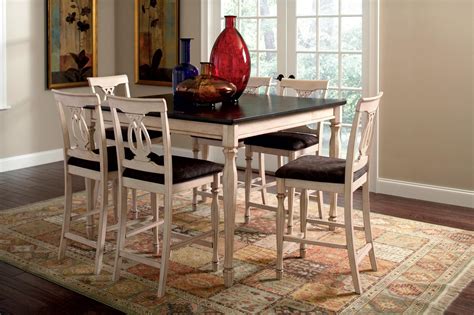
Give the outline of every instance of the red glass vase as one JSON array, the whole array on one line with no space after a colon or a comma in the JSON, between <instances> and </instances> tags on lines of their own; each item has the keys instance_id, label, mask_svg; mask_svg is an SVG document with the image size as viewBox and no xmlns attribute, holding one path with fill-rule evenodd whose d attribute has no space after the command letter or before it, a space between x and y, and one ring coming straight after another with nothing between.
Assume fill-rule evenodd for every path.
<instances>
[{"instance_id":1,"label":"red glass vase","mask_svg":"<svg viewBox=\"0 0 474 315\"><path fill-rule=\"evenodd\" d=\"M238 99L242 94L246 87L250 76L251 68L251 63L249 51L245 42L241 35L235 27L236 16L225 16L225 28L218 37L215 42L211 52L210 61L214 66L214 75L233 83L237 88L236 92L233 96L231 102L236 103Z\"/></svg>"}]
</instances>

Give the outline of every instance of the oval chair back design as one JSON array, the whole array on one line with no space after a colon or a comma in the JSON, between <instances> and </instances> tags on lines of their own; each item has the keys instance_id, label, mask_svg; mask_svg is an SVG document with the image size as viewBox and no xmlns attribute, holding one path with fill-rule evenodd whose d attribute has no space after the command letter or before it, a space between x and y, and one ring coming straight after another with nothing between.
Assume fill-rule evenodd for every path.
<instances>
[{"instance_id":1,"label":"oval chair back design","mask_svg":"<svg viewBox=\"0 0 474 315\"><path fill-rule=\"evenodd\" d=\"M345 179L345 183L352 183L353 181L354 172L359 170L366 166L368 166L374 129L376 119L376 115L379 107L380 100L383 95L382 91L377 96L369 98L361 98L356 107L355 115L352 126L348 146L346 162ZM361 139L358 142L357 139Z\"/></svg>"},{"instance_id":2,"label":"oval chair back design","mask_svg":"<svg viewBox=\"0 0 474 315\"><path fill-rule=\"evenodd\" d=\"M272 79L271 77L250 77L245 90L244 91L245 94L258 94L260 88L265 88L265 92L264 93L265 95L269 95L270 87Z\"/></svg>"},{"instance_id":3,"label":"oval chair back design","mask_svg":"<svg viewBox=\"0 0 474 315\"><path fill-rule=\"evenodd\" d=\"M284 96L286 89L291 89L295 91L298 97L307 98L312 95L316 92L320 92L322 98L326 98L326 93L328 86L329 80L307 80L285 79L285 78L280 81L278 91L278 95Z\"/></svg>"},{"instance_id":4,"label":"oval chair back design","mask_svg":"<svg viewBox=\"0 0 474 315\"><path fill-rule=\"evenodd\" d=\"M87 77L90 86L93 93L97 93L96 88L99 88L103 95L103 100L106 100L108 96L115 96L115 90L117 86L124 85L125 93L125 97L130 97L129 81L127 75L115 75L117 76L93 77Z\"/></svg>"},{"instance_id":5,"label":"oval chair back design","mask_svg":"<svg viewBox=\"0 0 474 315\"><path fill-rule=\"evenodd\" d=\"M120 174L127 168L145 172L149 172L163 174L165 186L172 187L172 166L170 136L167 113L167 105L165 99L143 99L109 96L108 102L112 112L117 149L118 163ZM144 123L146 116L149 112L160 113L160 120L163 144L163 153L164 161L163 165L158 165L147 156L152 152L151 147L152 143L147 129ZM125 155L124 142L122 136L121 122L118 117L117 110L123 112L128 119L128 132L127 136L129 147L134 156L132 159L127 159ZM138 139L134 143L132 139Z\"/></svg>"},{"instance_id":6,"label":"oval chair back design","mask_svg":"<svg viewBox=\"0 0 474 315\"><path fill-rule=\"evenodd\" d=\"M100 163L100 169L103 170L103 177L106 177L107 167L107 159L106 148L105 131L102 114L100 97L96 94L84 94L70 93L52 90L59 112L64 144L64 160L66 164L70 156L86 160ZM96 145L94 137L94 130L88 125L84 107L93 105L96 117L96 128L100 135L98 143L99 154L93 152L92 150L96 149Z\"/></svg>"}]
</instances>

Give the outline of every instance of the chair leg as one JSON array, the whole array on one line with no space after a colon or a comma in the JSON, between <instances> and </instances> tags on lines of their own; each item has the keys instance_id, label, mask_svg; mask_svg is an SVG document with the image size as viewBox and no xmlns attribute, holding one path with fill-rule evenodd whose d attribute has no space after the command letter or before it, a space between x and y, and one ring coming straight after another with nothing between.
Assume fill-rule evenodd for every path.
<instances>
[{"instance_id":1,"label":"chair leg","mask_svg":"<svg viewBox=\"0 0 474 315\"><path fill-rule=\"evenodd\" d=\"M346 192L345 197L344 214L344 218L346 237L347 246L349 262L355 290L356 294L361 294L362 290L360 279L358 266L356 258L356 252L354 238L354 232L352 218L352 213L353 197L352 192Z\"/></svg>"},{"instance_id":2,"label":"chair leg","mask_svg":"<svg viewBox=\"0 0 474 315\"><path fill-rule=\"evenodd\" d=\"M261 184L262 186L261 193L262 202L265 206L266 202L266 176L265 161L265 157L263 153L259 153L258 155L259 161L259 175L261 179Z\"/></svg>"},{"instance_id":3,"label":"chair leg","mask_svg":"<svg viewBox=\"0 0 474 315\"><path fill-rule=\"evenodd\" d=\"M122 261L121 250L122 252L125 246L126 227L127 221L128 203L127 199L128 195L127 188L123 187L119 184L119 198L118 202L119 212L119 221L118 236L116 252L114 268L113 277L113 281L119 280L121 271Z\"/></svg>"},{"instance_id":4,"label":"chair leg","mask_svg":"<svg viewBox=\"0 0 474 315\"><path fill-rule=\"evenodd\" d=\"M199 155L199 144L198 139L193 137L192 139L193 141L193 150L192 148L193 154L193 158L198 159ZM197 207L197 200L198 188L196 187L197 188L193 188L193 194L192 205L193 211L195 211Z\"/></svg>"},{"instance_id":5,"label":"chair leg","mask_svg":"<svg viewBox=\"0 0 474 315\"><path fill-rule=\"evenodd\" d=\"M370 220L370 208L369 189L369 185L367 181L362 187L363 209L363 217L365 236L366 242L371 244L373 246L369 252L369 256L371 265L373 271L377 271L377 264L375 256L374 245L372 237L371 225Z\"/></svg>"},{"instance_id":6,"label":"chair leg","mask_svg":"<svg viewBox=\"0 0 474 315\"><path fill-rule=\"evenodd\" d=\"M317 201L318 209L319 219L323 219L323 200L324 202L323 196L323 192L321 191L316 191L317 197Z\"/></svg>"},{"instance_id":7,"label":"chair leg","mask_svg":"<svg viewBox=\"0 0 474 315\"><path fill-rule=\"evenodd\" d=\"M118 223L118 216L119 216L117 203L118 198L117 194L118 184L118 179L112 181L112 195L114 215L115 222Z\"/></svg>"},{"instance_id":8,"label":"chair leg","mask_svg":"<svg viewBox=\"0 0 474 315\"><path fill-rule=\"evenodd\" d=\"M283 273L283 240L285 217L284 200L286 191L284 179L277 178L277 193L278 205L276 217L276 235L277 249L276 272L276 279L282 279Z\"/></svg>"},{"instance_id":9,"label":"chair leg","mask_svg":"<svg viewBox=\"0 0 474 315\"><path fill-rule=\"evenodd\" d=\"M96 247L95 270L96 275L100 274L102 268L105 243L106 234L108 202L108 194L107 179L101 180L100 194L101 192L101 209L99 217L99 224L97 240Z\"/></svg>"},{"instance_id":10,"label":"chair leg","mask_svg":"<svg viewBox=\"0 0 474 315\"><path fill-rule=\"evenodd\" d=\"M201 156L203 160L208 160L209 150L209 146L207 145L202 145ZM201 187L202 191L207 192L209 189L209 185L206 184ZM203 196L202 197L202 202L205 203L207 202L207 197Z\"/></svg>"},{"instance_id":11,"label":"chair leg","mask_svg":"<svg viewBox=\"0 0 474 315\"><path fill-rule=\"evenodd\" d=\"M65 233L69 232L71 219L72 203L72 176L69 174L65 174L65 194L64 215L60 243L58 255L58 259L60 260L64 259L68 240L65 237Z\"/></svg>"},{"instance_id":12,"label":"chair leg","mask_svg":"<svg viewBox=\"0 0 474 315\"><path fill-rule=\"evenodd\" d=\"M211 217L213 233L213 241L212 239L213 247L213 254L212 265L213 271L218 271L218 265L219 261L218 252L219 228L219 217L218 194L219 190L220 182L219 184L220 176L215 173L212 185L212 196L211 213Z\"/></svg>"},{"instance_id":13,"label":"chair leg","mask_svg":"<svg viewBox=\"0 0 474 315\"><path fill-rule=\"evenodd\" d=\"M136 189L131 189L132 199L132 211L134 214L134 218L137 219L138 219L139 215L139 211L137 205L137 193Z\"/></svg>"},{"instance_id":14,"label":"chair leg","mask_svg":"<svg viewBox=\"0 0 474 315\"><path fill-rule=\"evenodd\" d=\"M171 191L165 193L164 198L164 213L163 244L160 267L160 272L158 292L158 297L163 297L165 294L168 269L170 254L171 231L172 215L172 198Z\"/></svg>"},{"instance_id":15,"label":"chair leg","mask_svg":"<svg viewBox=\"0 0 474 315\"><path fill-rule=\"evenodd\" d=\"M250 196L252 177L252 153L251 146L245 146L246 167L245 172L245 222L247 225L250 221L250 206L249 204L250 200Z\"/></svg>"},{"instance_id":16,"label":"chair leg","mask_svg":"<svg viewBox=\"0 0 474 315\"><path fill-rule=\"evenodd\" d=\"M94 191L95 191L94 184L98 184L93 180L85 178L86 196L87 199L86 204L87 202L86 211L88 212L93 211L96 205ZM94 217L95 216L91 215L86 217L86 236L91 240L94 236Z\"/></svg>"},{"instance_id":17,"label":"chair leg","mask_svg":"<svg viewBox=\"0 0 474 315\"><path fill-rule=\"evenodd\" d=\"M292 234L293 228L293 207L295 192L295 188L290 187L289 189L288 187L288 219L287 228L288 234ZM296 155L293 151L289 156L288 158L289 162L294 160L296 159Z\"/></svg>"},{"instance_id":18,"label":"chair leg","mask_svg":"<svg viewBox=\"0 0 474 315\"><path fill-rule=\"evenodd\" d=\"M158 197L156 193L151 193L150 198L151 196L151 209L153 216L153 220L154 222L158 222L159 218L159 212L158 201L157 199ZM153 251L155 255L159 255L159 226L157 226L153 228L153 236L154 234L153 243Z\"/></svg>"},{"instance_id":19,"label":"chair leg","mask_svg":"<svg viewBox=\"0 0 474 315\"><path fill-rule=\"evenodd\" d=\"M309 199L308 193L307 189L302 189L300 199L300 229L304 239L306 239L307 229L307 215ZM302 243L300 243L300 257L305 259L306 255L306 244Z\"/></svg>"}]
</instances>

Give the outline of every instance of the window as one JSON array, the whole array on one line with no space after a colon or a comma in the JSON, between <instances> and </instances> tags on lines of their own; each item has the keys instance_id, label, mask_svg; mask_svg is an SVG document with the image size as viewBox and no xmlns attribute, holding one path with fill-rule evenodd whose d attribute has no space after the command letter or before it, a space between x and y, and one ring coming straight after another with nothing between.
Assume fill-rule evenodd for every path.
<instances>
[{"instance_id":1,"label":"window","mask_svg":"<svg viewBox=\"0 0 474 315\"><path fill-rule=\"evenodd\" d=\"M237 15L237 27L249 47L252 63L252 76L277 76L280 72L286 76L293 74L298 79L329 79L329 90L326 97L347 99L348 103L343 109L341 137L341 153L344 157L356 104L359 98L364 94L374 94L377 87L368 87L377 83L369 81L369 70L372 77L378 74L369 68L376 66L372 60L377 54L371 27L376 24L369 20L377 16L369 4L377 2L366 0L222 0L209 2L217 6L217 12L220 23L209 23L209 25L220 25L220 29L224 28L223 15ZM325 135L329 137L330 133L327 124ZM328 138L322 147L328 148ZM211 33L218 34L219 30L211 30ZM208 40L213 41L212 35ZM214 17L213 21L219 21Z\"/></svg>"},{"instance_id":2,"label":"window","mask_svg":"<svg viewBox=\"0 0 474 315\"><path fill-rule=\"evenodd\" d=\"M1 1L0 4L0 110L8 108L6 100L6 1Z\"/></svg>"}]
</instances>

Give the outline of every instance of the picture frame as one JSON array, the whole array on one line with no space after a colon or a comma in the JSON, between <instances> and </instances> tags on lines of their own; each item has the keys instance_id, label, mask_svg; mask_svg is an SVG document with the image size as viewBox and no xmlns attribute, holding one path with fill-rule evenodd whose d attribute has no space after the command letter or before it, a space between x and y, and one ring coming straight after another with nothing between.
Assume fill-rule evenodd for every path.
<instances>
[{"instance_id":1,"label":"picture frame","mask_svg":"<svg viewBox=\"0 0 474 315\"><path fill-rule=\"evenodd\" d=\"M179 61L179 0L135 0L135 41L134 45L135 51L134 71L136 84L167 86L172 86L172 70Z\"/></svg>"},{"instance_id":2,"label":"picture frame","mask_svg":"<svg viewBox=\"0 0 474 315\"><path fill-rule=\"evenodd\" d=\"M55 89L88 86L87 77L93 76L97 76L97 5L96 0L47 0L47 89Z\"/></svg>"}]
</instances>

